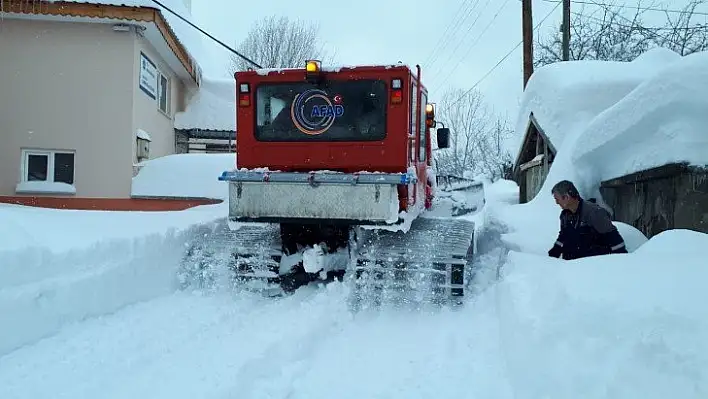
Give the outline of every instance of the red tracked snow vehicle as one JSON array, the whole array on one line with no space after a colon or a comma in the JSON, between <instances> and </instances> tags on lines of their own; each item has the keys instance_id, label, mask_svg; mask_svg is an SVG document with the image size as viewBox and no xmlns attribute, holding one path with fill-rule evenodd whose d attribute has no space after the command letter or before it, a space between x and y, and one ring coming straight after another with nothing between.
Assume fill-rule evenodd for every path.
<instances>
[{"instance_id":1,"label":"red tracked snow vehicle","mask_svg":"<svg viewBox=\"0 0 708 399\"><path fill-rule=\"evenodd\" d=\"M237 117L236 170L224 172L218 179L229 183L229 219L234 222L246 222L233 231L229 244L236 260L232 267L240 278L267 280L288 292L317 279L342 278L348 270L355 270L356 281L371 280L400 288L410 286L412 276L424 277L432 292L446 296L463 295L465 268L471 258L473 225L470 221L417 217L432 207L435 184L432 157L431 130L436 124L433 104L428 104L426 88L420 83L420 66L415 75L406 65L322 68L318 61L308 61L303 68L272 70L253 70L236 73ZM438 148L448 148L449 129L437 129Z\"/></svg>"}]
</instances>

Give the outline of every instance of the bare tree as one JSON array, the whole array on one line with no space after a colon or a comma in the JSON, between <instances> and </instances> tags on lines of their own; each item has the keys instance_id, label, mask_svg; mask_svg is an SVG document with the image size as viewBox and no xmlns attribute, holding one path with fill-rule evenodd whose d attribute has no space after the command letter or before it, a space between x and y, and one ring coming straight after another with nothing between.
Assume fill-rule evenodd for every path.
<instances>
[{"instance_id":1,"label":"bare tree","mask_svg":"<svg viewBox=\"0 0 708 399\"><path fill-rule=\"evenodd\" d=\"M504 148L505 140L512 135L512 130L507 127L505 122L498 119L494 123L494 117L487 110L481 94L477 91L466 92L460 89L455 89L444 94L439 109L439 115L438 119L450 128L450 148L437 151L435 156L439 175L445 175L464 176L467 171L476 174L484 174L492 180L496 180L504 176L504 168L511 160L511 154Z\"/></svg>"},{"instance_id":2,"label":"bare tree","mask_svg":"<svg viewBox=\"0 0 708 399\"><path fill-rule=\"evenodd\" d=\"M513 130L508 126L507 122L498 118L488 132L480 137L477 142L477 152L479 161L477 167L480 173L485 175L493 181L495 181L506 176L509 168L513 166L513 159L511 154L505 147L505 143L513 134Z\"/></svg>"},{"instance_id":3,"label":"bare tree","mask_svg":"<svg viewBox=\"0 0 708 399\"><path fill-rule=\"evenodd\" d=\"M676 14L665 11L667 22L660 32L654 32L654 41L660 46L669 48L681 55L686 55L702 51L708 50L708 25L704 17L703 23L694 23L694 17L697 17L696 8L701 5L706 4L707 0L693 0L682 9L680 13Z\"/></svg>"},{"instance_id":4,"label":"bare tree","mask_svg":"<svg viewBox=\"0 0 708 399\"><path fill-rule=\"evenodd\" d=\"M309 24L299 20L292 21L287 16L280 17L270 16L256 22L247 36L238 47L239 52L249 57L264 68L287 68L303 66L307 59L318 59L324 62L325 52L318 44L318 36L319 28L315 25ZM229 66L229 72L243 71L254 66L234 55Z\"/></svg>"},{"instance_id":5,"label":"bare tree","mask_svg":"<svg viewBox=\"0 0 708 399\"><path fill-rule=\"evenodd\" d=\"M667 19L665 25L649 27L645 25L642 18L649 9L655 10L660 8L654 3L638 2L631 15L626 14L627 7L609 5L604 7L592 8L589 13L584 7L572 14L571 27L570 60L586 60L630 61L646 51L657 46L664 47L683 55L708 49L708 28L705 23L693 23L697 6L706 3L706 0L693 0L678 13L666 11ZM561 56L562 32L556 31L546 36L537 38L534 51L537 57L534 63L536 67L563 60Z\"/></svg>"}]
</instances>

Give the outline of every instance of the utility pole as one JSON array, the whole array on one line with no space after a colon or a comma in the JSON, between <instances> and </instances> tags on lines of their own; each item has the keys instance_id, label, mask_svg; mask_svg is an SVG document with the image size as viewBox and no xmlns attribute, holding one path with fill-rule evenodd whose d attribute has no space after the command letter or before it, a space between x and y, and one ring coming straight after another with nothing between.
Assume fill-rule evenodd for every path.
<instances>
[{"instance_id":1,"label":"utility pole","mask_svg":"<svg viewBox=\"0 0 708 399\"><path fill-rule=\"evenodd\" d=\"M563 14L562 37L563 37L562 44L562 53L563 61L570 61L570 14L571 0L563 0Z\"/></svg>"},{"instance_id":2,"label":"utility pole","mask_svg":"<svg viewBox=\"0 0 708 399\"><path fill-rule=\"evenodd\" d=\"M523 69L524 73L523 86L525 90L528 81L533 73L533 28L532 5L532 0L522 0L522 24L523 46Z\"/></svg>"}]
</instances>

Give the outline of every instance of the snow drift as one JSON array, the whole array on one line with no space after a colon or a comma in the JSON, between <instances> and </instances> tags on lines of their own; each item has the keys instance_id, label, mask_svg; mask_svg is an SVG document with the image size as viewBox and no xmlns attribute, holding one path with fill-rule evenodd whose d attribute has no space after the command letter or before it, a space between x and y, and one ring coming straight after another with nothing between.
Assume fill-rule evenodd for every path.
<instances>
[{"instance_id":1,"label":"snow drift","mask_svg":"<svg viewBox=\"0 0 708 399\"><path fill-rule=\"evenodd\" d=\"M177 288L177 269L189 243L199 234L209 230L227 214L226 203L172 212L119 212L63 210L7 205L0 205L0 290L0 324L11 328L0 329L0 355L55 333L67 324L115 311L129 304L165 295ZM217 155L213 157L203 156L177 156L149 161L137 180L155 196L172 196L176 194L199 197L219 197L224 184L216 179L227 163L232 165L233 157ZM178 179L165 178L176 172L180 174Z\"/></svg>"},{"instance_id":2,"label":"snow drift","mask_svg":"<svg viewBox=\"0 0 708 399\"><path fill-rule=\"evenodd\" d=\"M154 159L141 164L141 169L132 181L132 190L131 195L135 197L177 197L208 198L228 200L228 184L217 179L225 170L234 170L236 162L236 154L228 154L175 154Z\"/></svg>"},{"instance_id":3,"label":"snow drift","mask_svg":"<svg viewBox=\"0 0 708 399\"><path fill-rule=\"evenodd\" d=\"M67 324L113 312L127 305L169 294L177 288L177 269L185 250L185 245L192 240L197 231L193 228L178 232L172 231L140 238L109 241L98 245L91 249L58 254L42 251L8 254L0 253L3 260L0 293L0 325L13 327L0 329L0 356L20 347L56 333Z\"/></svg>"},{"instance_id":4,"label":"snow drift","mask_svg":"<svg viewBox=\"0 0 708 399\"><path fill-rule=\"evenodd\" d=\"M704 306L708 298L703 282L708 278L704 255L690 249L692 243L701 248L708 246L708 235L672 229L655 236L634 253L581 259L569 262L546 257L512 252L504 269L504 279L496 288L503 342L513 384L521 397L585 397L700 398L708 395L708 323Z\"/></svg>"}]
</instances>

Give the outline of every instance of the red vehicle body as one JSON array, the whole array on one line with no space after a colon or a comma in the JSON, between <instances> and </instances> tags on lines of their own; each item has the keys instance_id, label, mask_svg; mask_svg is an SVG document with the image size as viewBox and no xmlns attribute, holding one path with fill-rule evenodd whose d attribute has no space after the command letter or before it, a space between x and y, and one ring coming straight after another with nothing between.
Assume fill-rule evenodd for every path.
<instances>
[{"instance_id":1,"label":"red vehicle body","mask_svg":"<svg viewBox=\"0 0 708 399\"><path fill-rule=\"evenodd\" d=\"M236 73L237 89L237 167L248 169L267 168L271 170L287 172L308 172L322 170L347 173L368 172L405 173L415 168L417 183L399 186L399 210L403 211L423 200L426 209L431 207L433 193L428 174L432 156L430 128L434 126L434 108L427 103L428 92L420 82L420 66L415 74L405 65L344 67L340 69L325 69L309 63L307 69L295 69L247 71Z\"/></svg>"},{"instance_id":2,"label":"red vehicle body","mask_svg":"<svg viewBox=\"0 0 708 399\"><path fill-rule=\"evenodd\" d=\"M335 257L343 249L351 250L364 226L373 227L410 224L400 230L408 230L419 213L432 206L433 184L429 175L432 168L431 127L435 127L434 108L427 100L427 91L420 81L421 72L418 66L415 74L406 66L362 66L323 70L318 62L308 61L305 68L296 69L244 71L235 74L237 86L237 119L236 170L224 172L219 179L229 183L229 220L279 225L278 264L266 272L277 275L282 287L288 290L319 278L321 272L327 269L327 276L342 277L348 266L334 261L325 268L306 254L326 260L325 254ZM438 148L447 148L449 129L438 129ZM252 266L238 267L240 275L253 277ZM294 264L283 265L281 254L300 259ZM252 248L248 245L238 247L250 254L241 258L251 259ZM267 240L258 235L253 245Z\"/></svg>"}]
</instances>

